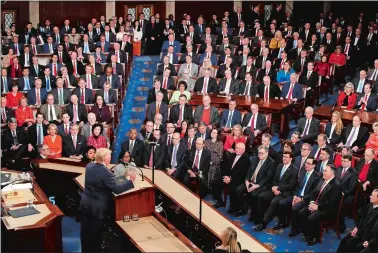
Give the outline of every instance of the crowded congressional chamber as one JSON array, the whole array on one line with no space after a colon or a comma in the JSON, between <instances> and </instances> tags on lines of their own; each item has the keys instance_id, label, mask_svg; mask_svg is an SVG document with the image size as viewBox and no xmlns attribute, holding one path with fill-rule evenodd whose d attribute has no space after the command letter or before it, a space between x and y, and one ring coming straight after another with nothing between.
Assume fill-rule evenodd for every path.
<instances>
[{"instance_id":1,"label":"crowded congressional chamber","mask_svg":"<svg viewBox=\"0 0 378 253\"><path fill-rule=\"evenodd\" d=\"M378 12L376 2L287 1L283 2L241 1L210 2L120 1L8 1L1 1L1 177L2 251L7 252L371 252L378 252Z\"/></svg>"}]
</instances>

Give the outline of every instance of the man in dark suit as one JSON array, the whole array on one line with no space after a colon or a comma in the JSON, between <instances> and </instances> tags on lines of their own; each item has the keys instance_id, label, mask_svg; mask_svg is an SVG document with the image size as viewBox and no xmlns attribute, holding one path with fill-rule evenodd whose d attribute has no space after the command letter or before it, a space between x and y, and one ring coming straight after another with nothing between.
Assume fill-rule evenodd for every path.
<instances>
[{"instance_id":1,"label":"man in dark suit","mask_svg":"<svg viewBox=\"0 0 378 253\"><path fill-rule=\"evenodd\" d=\"M299 83L307 86L307 93L306 97L311 97L309 96L317 95L317 96L319 95L314 93L316 93L316 88L319 84L319 78L318 74L314 71L314 63L312 62L308 62L307 67L307 69L300 75L299 79Z\"/></svg>"},{"instance_id":2,"label":"man in dark suit","mask_svg":"<svg viewBox=\"0 0 378 253\"><path fill-rule=\"evenodd\" d=\"M186 121L190 124L193 122L193 114L191 106L187 103L187 97L183 94L179 96L179 103L175 105L172 106L170 110L170 118L169 122L173 123L176 127L180 127L181 126L181 122L185 120Z\"/></svg>"},{"instance_id":3,"label":"man in dark suit","mask_svg":"<svg viewBox=\"0 0 378 253\"><path fill-rule=\"evenodd\" d=\"M257 85L257 94L258 94L260 98L269 99L277 99L281 97L281 92L277 84L271 82L271 78L268 76L264 76L262 80L264 82Z\"/></svg>"},{"instance_id":4,"label":"man in dark suit","mask_svg":"<svg viewBox=\"0 0 378 253\"><path fill-rule=\"evenodd\" d=\"M320 155L322 149L327 148L330 152L330 156L332 161L333 160L334 154L333 149L328 144L328 137L324 134L322 133L317 136L317 144L312 146L312 151L310 155L310 156L314 157L317 161L319 161Z\"/></svg>"},{"instance_id":5,"label":"man in dark suit","mask_svg":"<svg viewBox=\"0 0 378 253\"><path fill-rule=\"evenodd\" d=\"M77 95L73 94L72 96L71 94L71 103L66 106L66 111L72 120L73 123L81 124L79 125L82 126L87 122L87 112L84 104L80 104L78 103L79 101Z\"/></svg>"},{"instance_id":6,"label":"man in dark suit","mask_svg":"<svg viewBox=\"0 0 378 253\"><path fill-rule=\"evenodd\" d=\"M300 119L298 122L296 130L297 131L301 134L301 141L304 142L308 142L313 143L313 142L318 134L319 134L320 124L319 120L313 118L313 115L314 111L312 107L307 107L305 110L305 117Z\"/></svg>"},{"instance_id":7,"label":"man in dark suit","mask_svg":"<svg viewBox=\"0 0 378 253\"><path fill-rule=\"evenodd\" d=\"M8 75L7 70L6 68L2 68L1 73L1 94L8 92L10 92L13 85L13 83L12 78Z\"/></svg>"},{"instance_id":8,"label":"man in dark suit","mask_svg":"<svg viewBox=\"0 0 378 253\"><path fill-rule=\"evenodd\" d=\"M265 69L265 66L266 62L271 60L269 54L269 50L268 48L264 48L262 51L262 55L257 57L256 61L255 62L255 67L259 69Z\"/></svg>"},{"instance_id":9,"label":"man in dark suit","mask_svg":"<svg viewBox=\"0 0 378 253\"><path fill-rule=\"evenodd\" d=\"M177 170L181 170L184 175L183 182L186 186L190 186L190 181L195 180L199 180L200 193L201 197L205 195L206 183L208 179L208 172L210 168L211 155L209 151L203 148L204 146L204 139L200 137L196 139L195 145L196 149L188 149L179 169Z\"/></svg>"},{"instance_id":10,"label":"man in dark suit","mask_svg":"<svg viewBox=\"0 0 378 253\"><path fill-rule=\"evenodd\" d=\"M47 39L47 43L43 45L43 53L48 54L53 54L55 49L56 49L57 43L56 45L53 41L53 39L50 35Z\"/></svg>"},{"instance_id":11,"label":"man in dark suit","mask_svg":"<svg viewBox=\"0 0 378 253\"><path fill-rule=\"evenodd\" d=\"M225 72L230 69L232 77L233 76L235 76L236 70L236 66L234 63L234 58L230 56L228 57L226 57L225 61L221 61L223 62L218 64L220 65L217 71L216 78L221 78L225 77Z\"/></svg>"},{"instance_id":12,"label":"man in dark suit","mask_svg":"<svg viewBox=\"0 0 378 253\"><path fill-rule=\"evenodd\" d=\"M300 53L300 57L299 55L295 60L293 64L293 70L297 73L302 72L307 69L308 60L307 59L307 51L303 49Z\"/></svg>"},{"instance_id":13,"label":"man in dark suit","mask_svg":"<svg viewBox=\"0 0 378 253\"><path fill-rule=\"evenodd\" d=\"M211 130L207 128L205 123L204 122L200 122L198 125L196 135L197 138L202 137L205 141L211 139Z\"/></svg>"},{"instance_id":14,"label":"man in dark suit","mask_svg":"<svg viewBox=\"0 0 378 253\"><path fill-rule=\"evenodd\" d=\"M267 76L269 76L271 80L275 81L277 78L277 73L272 67L272 63L269 59L265 64L265 68L262 69L258 72L257 79L258 82L262 82L264 77Z\"/></svg>"},{"instance_id":15,"label":"man in dark suit","mask_svg":"<svg viewBox=\"0 0 378 253\"><path fill-rule=\"evenodd\" d=\"M153 127L154 123L152 121L148 121L145 123L145 127L140 130L140 133L142 137L145 142L150 141L154 140L153 139Z\"/></svg>"},{"instance_id":16,"label":"man in dark suit","mask_svg":"<svg viewBox=\"0 0 378 253\"><path fill-rule=\"evenodd\" d=\"M309 200L308 206L306 206L299 211L299 214L301 222L301 229L308 246L312 246L316 244L319 240L320 229L320 225L321 221L326 220L335 219L337 214L338 209L341 196L341 190L338 182L335 176L336 170L333 165L327 165L323 172L323 179L320 180L317 186L313 192L311 197Z\"/></svg>"},{"instance_id":17,"label":"man in dark suit","mask_svg":"<svg viewBox=\"0 0 378 253\"><path fill-rule=\"evenodd\" d=\"M290 196L294 190L296 186L298 179L298 170L292 163L293 158L293 154L289 152L284 152L283 157L283 164L280 164L277 168L274 175L272 184L273 184L272 188L265 191L259 194L258 199L257 207L258 211L258 218L262 218L264 216L261 223L255 228L255 231L261 231L266 228L266 226L273 218L279 206L279 202L284 199ZM265 213L265 204L271 202L268 209Z\"/></svg>"},{"instance_id":18,"label":"man in dark suit","mask_svg":"<svg viewBox=\"0 0 378 253\"><path fill-rule=\"evenodd\" d=\"M79 83L79 87L75 88L72 93L73 94L75 94L78 98L80 103L83 104L91 104L94 102L93 99L93 94L91 89L87 88L86 87L86 83L84 79L80 79L78 85Z\"/></svg>"},{"instance_id":19,"label":"man in dark suit","mask_svg":"<svg viewBox=\"0 0 378 253\"><path fill-rule=\"evenodd\" d=\"M378 225L377 220L378 222L378 190L376 187L373 191L370 197L370 203L364 207L360 209L357 216L356 227L341 240L337 250L337 252L371 252L375 251L371 246L376 242Z\"/></svg>"},{"instance_id":20,"label":"man in dark suit","mask_svg":"<svg viewBox=\"0 0 378 253\"><path fill-rule=\"evenodd\" d=\"M162 76L166 69L169 69L170 71L169 76L176 76L177 74L175 68L175 66L171 63L169 63L169 58L168 56L164 56L163 58L163 62L162 63L158 65L156 73L157 76Z\"/></svg>"},{"instance_id":21,"label":"man in dark suit","mask_svg":"<svg viewBox=\"0 0 378 253\"><path fill-rule=\"evenodd\" d=\"M249 107L251 108L251 113L246 114L243 119L242 125L243 129L243 133L248 134L249 136L250 145L253 146L254 140L255 137L263 132L267 129L267 124L265 115L258 112L259 108L257 104L253 104Z\"/></svg>"},{"instance_id":22,"label":"man in dark suit","mask_svg":"<svg viewBox=\"0 0 378 253\"><path fill-rule=\"evenodd\" d=\"M166 68L163 73L163 74L157 77L161 84L161 88L163 89L170 90L176 90L175 80L174 79L171 75L171 70L168 68Z\"/></svg>"},{"instance_id":23,"label":"man in dark suit","mask_svg":"<svg viewBox=\"0 0 378 253\"><path fill-rule=\"evenodd\" d=\"M147 104L149 104L156 101L156 95L159 91L160 92L163 94L163 102L167 104L169 103L168 97L168 93L166 89L161 88L161 82L159 79L155 78L154 83L152 88L148 90Z\"/></svg>"},{"instance_id":24,"label":"man in dark suit","mask_svg":"<svg viewBox=\"0 0 378 253\"><path fill-rule=\"evenodd\" d=\"M290 140L294 146L293 145L292 151L295 157L299 156L301 154L301 150L303 143L304 142L300 141L300 134L298 132L294 132L290 138ZM300 169L298 165L298 170ZM295 163L294 161L294 165L296 165Z\"/></svg>"},{"instance_id":25,"label":"man in dark suit","mask_svg":"<svg viewBox=\"0 0 378 253\"><path fill-rule=\"evenodd\" d=\"M13 116L14 118L14 114L12 109L7 107L7 101L6 97L1 97L1 129L2 129L6 128L8 120L9 121Z\"/></svg>"},{"instance_id":26,"label":"man in dark suit","mask_svg":"<svg viewBox=\"0 0 378 253\"><path fill-rule=\"evenodd\" d=\"M130 152L131 156L133 159L136 165L139 167L143 166L142 160L143 156L144 146L144 142L141 140L137 138L138 134L137 130L135 128L131 128L127 135L129 137L122 143L120 155L119 155L118 159L121 159L122 154L127 151Z\"/></svg>"},{"instance_id":27,"label":"man in dark suit","mask_svg":"<svg viewBox=\"0 0 378 253\"><path fill-rule=\"evenodd\" d=\"M168 105L162 101L163 99L163 93L159 92L156 95L156 101L149 104L147 109L146 118L148 120L153 121L156 114L159 113L163 116L163 122L161 123L165 124L167 122L168 116Z\"/></svg>"},{"instance_id":28,"label":"man in dark suit","mask_svg":"<svg viewBox=\"0 0 378 253\"><path fill-rule=\"evenodd\" d=\"M315 171L316 161L313 157L308 157L305 163L304 168L299 174L299 181L293 195L288 197L284 199L279 202L279 207L278 218L279 216L278 224L272 229L277 230L283 228L287 225L287 217L292 210L291 231L289 235L291 238L299 233L299 219L298 212L308 204L312 194L318 184L319 178L320 180L320 175Z\"/></svg>"},{"instance_id":29,"label":"man in dark suit","mask_svg":"<svg viewBox=\"0 0 378 253\"><path fill-rule=\"evenodd\" d=\"M38 153L38 146L42 145L43 143L44 136L47 136L47 125L42 123L44 123L44 117L42 113L37 113L36 118L36 123L29 127L28 130L28 144L27 149L29 153L29 156L33 158L37 157Z\"/></svg>"},{"instance_id":30,"label":"man in dark suit","mask_svg":"<svg viewBox=\"0 0 378 253\"><path fill-rule=\"evenodd\" d=\"M113 173L108 168L111 158L111 151L107 149L100 149L96 154L96 163L87 164L86 175L85 189L81 197L80 205L79 209L81 214L81 242L82 252L101 252L102 234L104 220L107 216L108 208L112 200L112 192L119 194L133 188L137 172L134 169L125 176L130 176L130 180L126 179L121 182L117 182Z\"/></svg>"},{"instance_id":31,"label":"man in dark suit","mask_svg":"<svg viewBox=\"0 0 378 253\"><path fill-rule=\"evenodd\" d=\"M105 74L102 74L100 77L100 85L102 82L102 84L106 82L107 81L111 83L111 88L114 89L120 89L121 87L121 85L119 77L117 75L113 74L113 70L110 66L105 69Z\"/></svg>"},{"instance_id":32,"label":"man in dark suit","mask_svg":"<svg viewBox=\"0 0 378 253\"><path fill-rule=\"evenodd\" d=\"M29 70L26 66L23 70L23 76L19 78L18 79L19 91L27 91L33 88L34 88L34 86L35 78L30 77L29 74Z\"/></svg>"},{"instance_id":33,"label":"man in dark suit","mask_svg":"<svg viewBox=\"0 0 378 253\"><path fill-rule=\"evenodd\" d=\"M212 77L210 77L211 74L209 69L205 69L207 70L204 70L204 76L200 78L198 78L195 84L193 91L205 94L210 94L219 92L218 91L218 87L216 80Z\"/></svg>"},{"instance_id":34,"label":"man in dark suit","mask_svg":"<svg viewBox=\"0 0 378 253\"><path fill-rule=\"evenodd\" d=\"M41 88L42 84L41 78L40 80L39 78L35 80L35 88L33 88L27 92L28 104L31 105L36 105L36 104L40 105L44 103L47 96L47 92L45 88Z\"/></svg>"},{"instance_id":35,"label":"man in dark suit","mask_svg":"<svg viewBox=\"0 0 378 253\"><path fill-rule=\"evenodd\" d=\"M378 107L377 102L377 97L376 95L372 93L372 84L370 83L365 83L364 85L364 89L363 93L359 94L357 97L356 103L354 108L357 109L362 110L360 111L374 112L376 111Z\"/></svg>"},{"instance_id":36,"label":"man in dark suit","mask_svg":"<svg viewBox=\"0 0 378 253\"><path fill-rule=\"evenodd\" d=\"M120 44L118 43L114 43L113 47L114 47L112 51L110 51L107 58L108 62L121 63L125 63L127 59L125 52L120 49ZM113 55L115 56L113 61L112 57Z\"/></svg>"},{"instance_id":37,"label":"man in dark suit","mask_svg":"<svg viewBox=\"0 0 378 253\"><path fill-rule=\"evenodd\" d=\"M70 135L65 137L63 137L63 151L62 153L64 157L67 157L76 159L80 159L85 155L86 143L84 139L84 136L80 135L79 134L79 125L73 124L72 123L70 130Z\"/></svg>"},{"instance_id":38,"label":"man in dark suit","mask_svg":"<svg viewBox=\"0 0 378 253\"><path fill-rule=\"evenodd\" d=\"M179 133L174 133L172 137L172 145L168 146L166 158L165 156L165 167L168 175L172 176L176 179L181 179L182 173L183 171L178 170L177 168L180 168L182 161L183 157L187 151L188 149L187 145L183 142L181 142L180 135Z\"/></svg>"},{"instance_id":39,"label":"man in dark suit","mask_svg":"<svg viewBox=\"0 0 378 253\"><path fill-rule=\"evenodd\" d=\"M118 76L122 76L124 75L124 71L123 66L122 64L117 62L117 56L113 54L114 55L109 56L108 54L108 61L109 63L103 68L108 69L106 68L111 67L112 69L113 74L117 75Z\"/></svg>"},{"instance_id":40,"label":"man in dark suit","mask_svg":"<svg viewBox=\"0 0 378 253\"><path fill-rule=\"evenodd\" d=\"M59 77L58 77L56 81L57 88L52 89L51 92L51 93L54 97L54 103L59 105L68 104L70 99L71 92L68 88L64 88L63 85L63 79Z\"/></svg>"},{"instance_id":41,"label":"man in dark suit","mask_svg":"<svg viewBox=\"0 0 378 253\"><path fill-rule=\"evenodd\" d=\"M56 127L58 127L58 134L63 137L71 135L70 134L70 130L72 123L70 121L70 115L69 117L68 113L64 113L63 115L62 113L62 124L60 124Z\"/></svg>"},{"instance_id":42,"label":"man in dark suit","mask_svg":"<svg viewBox=\"0 0 378 253\"><path fill-rule=\"evenodd\" d=\"M240 95L249 96L256 96L257 92L257 86L253 81L253 80L252 76L250 72L247 72L245 75L245 81L241 82L239 86L239 90L238 94Z\"/></svg>"},{"instance_id":43,"label":"man in dark suit","mask_svg":"<svg viewBox=\"0 0 378 253\"><path fill-rule=\"evenodd\" d=\"M49 92L54 88L56 88L56 77L52 75L51 70L48 66L45 66L44 70L44 74L40 77L42 81L42 87L45 88L47 92Z\"/></svg>"},{"instance_id":44,"label":"man in dark suit","mask_svg":"<svg viewBox=\"0 0 378 253\"><path fill-rule=\"evenodd\" d=\"M96 48L98 47L102 50L99 50L103 53L109 52L110 48L110 43L107 41L106 40L104 35L101 35L100 37L100 41L96 42Z\"/></svg>"},{"instance_id":45,"label":"man in dark suit","mask_svg":"<svg viewBox=\"0 0 378 253\"><path fill-rule=\"evenodd\" d=\"M39 77L39 76L43 75L44 67L43 65L38 64L38 58L35 56L33 56L32 59L32 64L33 65L29 66L30 74L32 77Z\"/></svg>"},{"instance_id":46,"label":"man in dark suit","mask_svg":"<svg viewBox=\"0 0 378 253\"><path fill-rule=\"evenodd\" d=\"M79 77L84 80L86 83L86 87L90 89L101 89L103 85L104 84L99 84L99 82L98 77L94 74L92 72L92 66L90 65L86 65L85 68L85 72L87 72Z\"/></svg>"},{"instance_id":47,"label":"man in dark suit","mask_svg":"<svg viewBox=\"0 0 378 253\"><path fill-rule=\"evenodd\" d=\"M149 168L151 169L153 165L156 169L157 169L161 170L165 168L165 164L164 163L167 150L165 143L161 142L160 138L161 136L161 131L156 129L153 132L153 136L152 140L157 142L157 145L153 145L149 143L146 143L144 147L143 158L143 162L144 168ZM152 152L152 148L154 148L154 152Z\"/></svg>"},{"instance_id":48,"label":"man in dark suit","mask_svg":"<svg viewBox=\"0 0 378 253\"><path fill-rule=\"evenodd\" d=\"M30 53L30 49L29 45L25 45L24 48L24 52L19 57L21 66L24 67L29 67L32 63L32 54Z\"/></svg>"},{"instance_id":49,"label":"man in dark suit","mask_svg":"<svg viewBox=\"0 0 378 253\"><path fill-rule=\"evenodd\" d=\"M356 116L353 117L353 122L346 127L343 134L341 143L337 146L342 146L344 145L350 147L355 152L356 152L360 149L364 148L369 136L367 127L361 125L361 121L360 117L356 115Z\"/></svg>"},{"instance_id":50,"label":"man in dark suit","mask_svg":"<svg viewBox=\"0 0 378 253\"><path fill-rule=\"evenodd\" d=\"M309 158L312 151L313 150L311 145L307 143L303 143L303 144L300 151L300 155L299 155L295 158L294 165L298 168L299 176L300 176L301 171L305 169L305 163L308 158ZM300 138L300 134L298 132L294 132L298 134L298 138Z\"/></svg>"},{"instance_id":51,"label":"man in dark suit","mask_svg":"<svg viewBox=\"0 0 378 253\"><path fill-rule=\"evenodd\" d=\"M375 154L373 149L369 148L368 147L365 151L364 157L359 161L355 168L358 175L358 179L361 183L363 188L363 191L367 191L369 188L369 191L374 187L378 185L378 163L374 158Z\"/></svg>"},{"instance_id":52,"label":"man in dark suit","mask_svg":"<svg viewBox=\"0 0 378 253\"><path fill-rule=\"evenodd\" d=\"M223 110L220 121L220 127L223 131L228 132L231 130L234 125L241 124L241 115L240 111L236 110L237 102L233 99L232 98L229 102L229 109L225 110Z\"/></svg>"},{"instance_id":53,"label":"man in dark suit","mask_svg":"<svg viewBox=\"0 0 378 253\"><path fill-rule=\"evenodd\" d=\"M117 104L117 101L118 99L116 90L112 89L111 90L111 86L109 82L105 82L103 85L103 89L99 89L96 93L98 95L103 97L106 104Z\"/></svg>"},{"instance_id":54,"label":"man in dark suit","mask_svg":"<svg viewBox=\"0 0 378 253\"><path fill-rule=\"evenodd\" d=\"M85 69L83 63L77 60L77 53L76 51L72 51L70 57L71 59L66 62L66 66L69 74L76 75L74 76L86 74L85 73Z\"/></svg>"},{"instance_id":55,"label":"man in dark suit","mask_svg":"<svg viewBox=\"0 0 378 253\"><path fill-rule=\"evenodd\" d=\"M290 76L290 82L285 83L282 88L281 98L283 99L287 99L291 100L296 101L303 98L302 90L302 86L297 82L297 75L296 73L292 73Z\"/></svg>"},{"instance_id":56,"label":"man in dark suit","mask_svg":"<svg viewBox=\"0 0 378 253\"><path fill-rule=\"evenodd\" d=\"M80 46L83 50L83 54L90 54L90 53L95 51L95 48L94 43L89 41L89 37L88 34L84 34L83 39L84 40L79 43L79 48Z\"/></svg>"},{"instance_id":57,"label":"man in dark suit","mask_svg":"<svg viewBox=\"0 0 378 253\"><path fill-rule=\"evenodd\" d=\"M222 162L221 169L222 181L214 182L213 186L213 194L217 202L212 206L216 208L220 207L224 205L222 198L222 188L226 187L230 193L230 207L229 212L232 213L241 209L240 207L240 203L236 202L239 198L238 197L239 193L245 191L245 187L244 180L248 170L250 166L250 161L248 157L245 153L246 148L244 143L238 143L235 147L235 153L228 156L226 160Z\"/></svg>"},{"instance_id":58,"label":"man in dark suit","mask_svg":"<svg viewBox=\"0 0 378 253\"><path fill-rule=\"evenodd\" d=\"M233 76L231 70L226 70L225 73L225 77L220 80L219 83L219 89L218 89L220 94L229 95L234 95L238 94L239 88L239 81L233 78Z\"/></svg>"}]
</instances>

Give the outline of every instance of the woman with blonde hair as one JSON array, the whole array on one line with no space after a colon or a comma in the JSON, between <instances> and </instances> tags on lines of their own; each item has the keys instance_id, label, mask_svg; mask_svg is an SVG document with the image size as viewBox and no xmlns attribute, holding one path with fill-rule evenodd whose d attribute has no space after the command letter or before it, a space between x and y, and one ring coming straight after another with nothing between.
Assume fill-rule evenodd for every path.
<instances>
[{"instance_id":1,"label":"woman with blonde hair","mask_svg":"<svg viewBox=\"0 0 378 253\"><path fill-rule=\"evenodd\" d=\"M213 252L225 252L236 253L241 252L241 248L240 244L237 240L237 233L233 228L229 227L222 232L221 236L222 244L216 248Z\"/></svg>"},{"instance_id":2,"label":"woman with blonde hair","mask_svg":"<svg viewBox=\"0 0 378 253\"><path fill-rule=\"evenodd\" d=\"M233 153L236 151L234 151L236 144L241 143L246 143L246 139L243 135L243 133L241 125L237 124L233 126L231 135L227 135L224 145L224 151L228 151L229 153Z\"/></svg>"},{"instance_id":3,"label":"woman with blonde hair","mask_svg":"<svg viewBox=\"0 0 378 253\"><path fill-rule=\"evenodd\" d=\"M201 67L200 66L199 74L198 78L199 76L199 78L204 76L204 71L208 69L210 69L211 74L210 76L214 78L215 76L215 68L213 67L211 62L210 59L206 58L203 61L203 63Z\"/></svg>"},{"instance_id":4,"label":"woman with blonde hair","mask_svg":"<svg viewBox=\"0 0 378 253\"><path fill-rule=\"evenodd\" d=\"M47 131L48 135L44 137L43 144L48 146L50 151L48 157L49 158L58 158L62 157L62 137L58 135L58 130L56 125L54 124L50 124L48 127Z\"/></svg>"},{"instance_id":5,"label":"woman with blonde hair","mask_svg":"<svg viewBox=\"0 0 378 253\"><path fill-rule=\"evenodd\" d=\"M277 30L275 33L274 38L271 39L269 44L269 48L272 49L280 48L279 47L279 43L283 38L282 39L282 35L281 31Z\"/></svg>"},{"instance_id":6,"label":"woman with blonde hair","mask_svg":"<svg viewBox=\"0 0 378 253\"><path fill-rule=\"evenodd\" d=\"M373 132L370 136L365 146L365 148L372 148L375 152L375 157L377 160L378 156L378 122L375 122L372 127L373 128Z\"/></svg>"},{"instance_id":7,"label":"woman with blonde hair","mask_svg":"<svg viewBox=\"0 0 378 253\"><path fill-rule=\"evenodd\" d=\"M344 128L340 112L336 111L335 111L332 113L331 122L327 123L325 130L325 133L328 138L329 144L332 146L334 146L341 142L342 132L343 128Z\"/></svg>"},{"instance_id":8,"label":"woman with blonde hair","mask_svg":"<svg viewBox=\"0 0 378 253\"><path fill-rule=\"evenodd\" d=\"M339 95L337 102L337 106L345 109L352 110L353 110L354 107L357 101L357 95L354 91L354 87L353 83L349 82L345 84L344 91L345 92L341 92Z\"/></svg>"}]
</instances>

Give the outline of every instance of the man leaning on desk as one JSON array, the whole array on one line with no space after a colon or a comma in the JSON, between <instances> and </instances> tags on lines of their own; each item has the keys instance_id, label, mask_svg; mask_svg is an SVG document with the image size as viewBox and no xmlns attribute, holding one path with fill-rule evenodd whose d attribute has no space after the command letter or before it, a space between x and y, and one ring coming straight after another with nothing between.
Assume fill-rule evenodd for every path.
<instances>
[{"instance_id":1,"label":"man leaning on desk","mask_svg":"<svg viewBox=\"0 0 378 253\"><path fill-rule=\"evenodd\" d=\"M101 148L96 150L95 163L90 163L86 166L85 181L85 189L82 195L79 210L81 214L81 240L82 252L101 252L102 234L102 229L104 220L107 214L108 208L112 199L112 192L118 194L134 188L134 183L136 176L136 172L129 169L128 176L130 176L130 180L125 180L122 182L117 182L114 175L110 171L108 168L111 158L111 151L106 148Z\"/></svg>"}]
</instances>

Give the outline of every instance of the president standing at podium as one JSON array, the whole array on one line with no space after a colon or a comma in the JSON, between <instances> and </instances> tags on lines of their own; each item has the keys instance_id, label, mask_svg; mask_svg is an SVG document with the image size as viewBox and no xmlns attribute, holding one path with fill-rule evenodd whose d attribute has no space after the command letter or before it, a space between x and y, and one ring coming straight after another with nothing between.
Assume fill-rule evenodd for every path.
<instances>
[{"instance_id":1,"label":"president standing at podium","mask_svg":"<svg viewBox=\"0 0 378 253\"><path fill-rule=\"evenodd\" d=\"M135 171L129 173L130 179L118 184L115 177L108 168L111 158L111 151L106 148L101 148L97 150L95 158L95 163L91 163L86 166L85 183L85 189L82 195L79 209L81 213L81 240L82 252L101 252L102 234L102 229L104 220L107 214L108 208L112 199L112 192L119 194L130 189L134 188L134 183L136 176Z\"/></svg>"}]
</instances>

